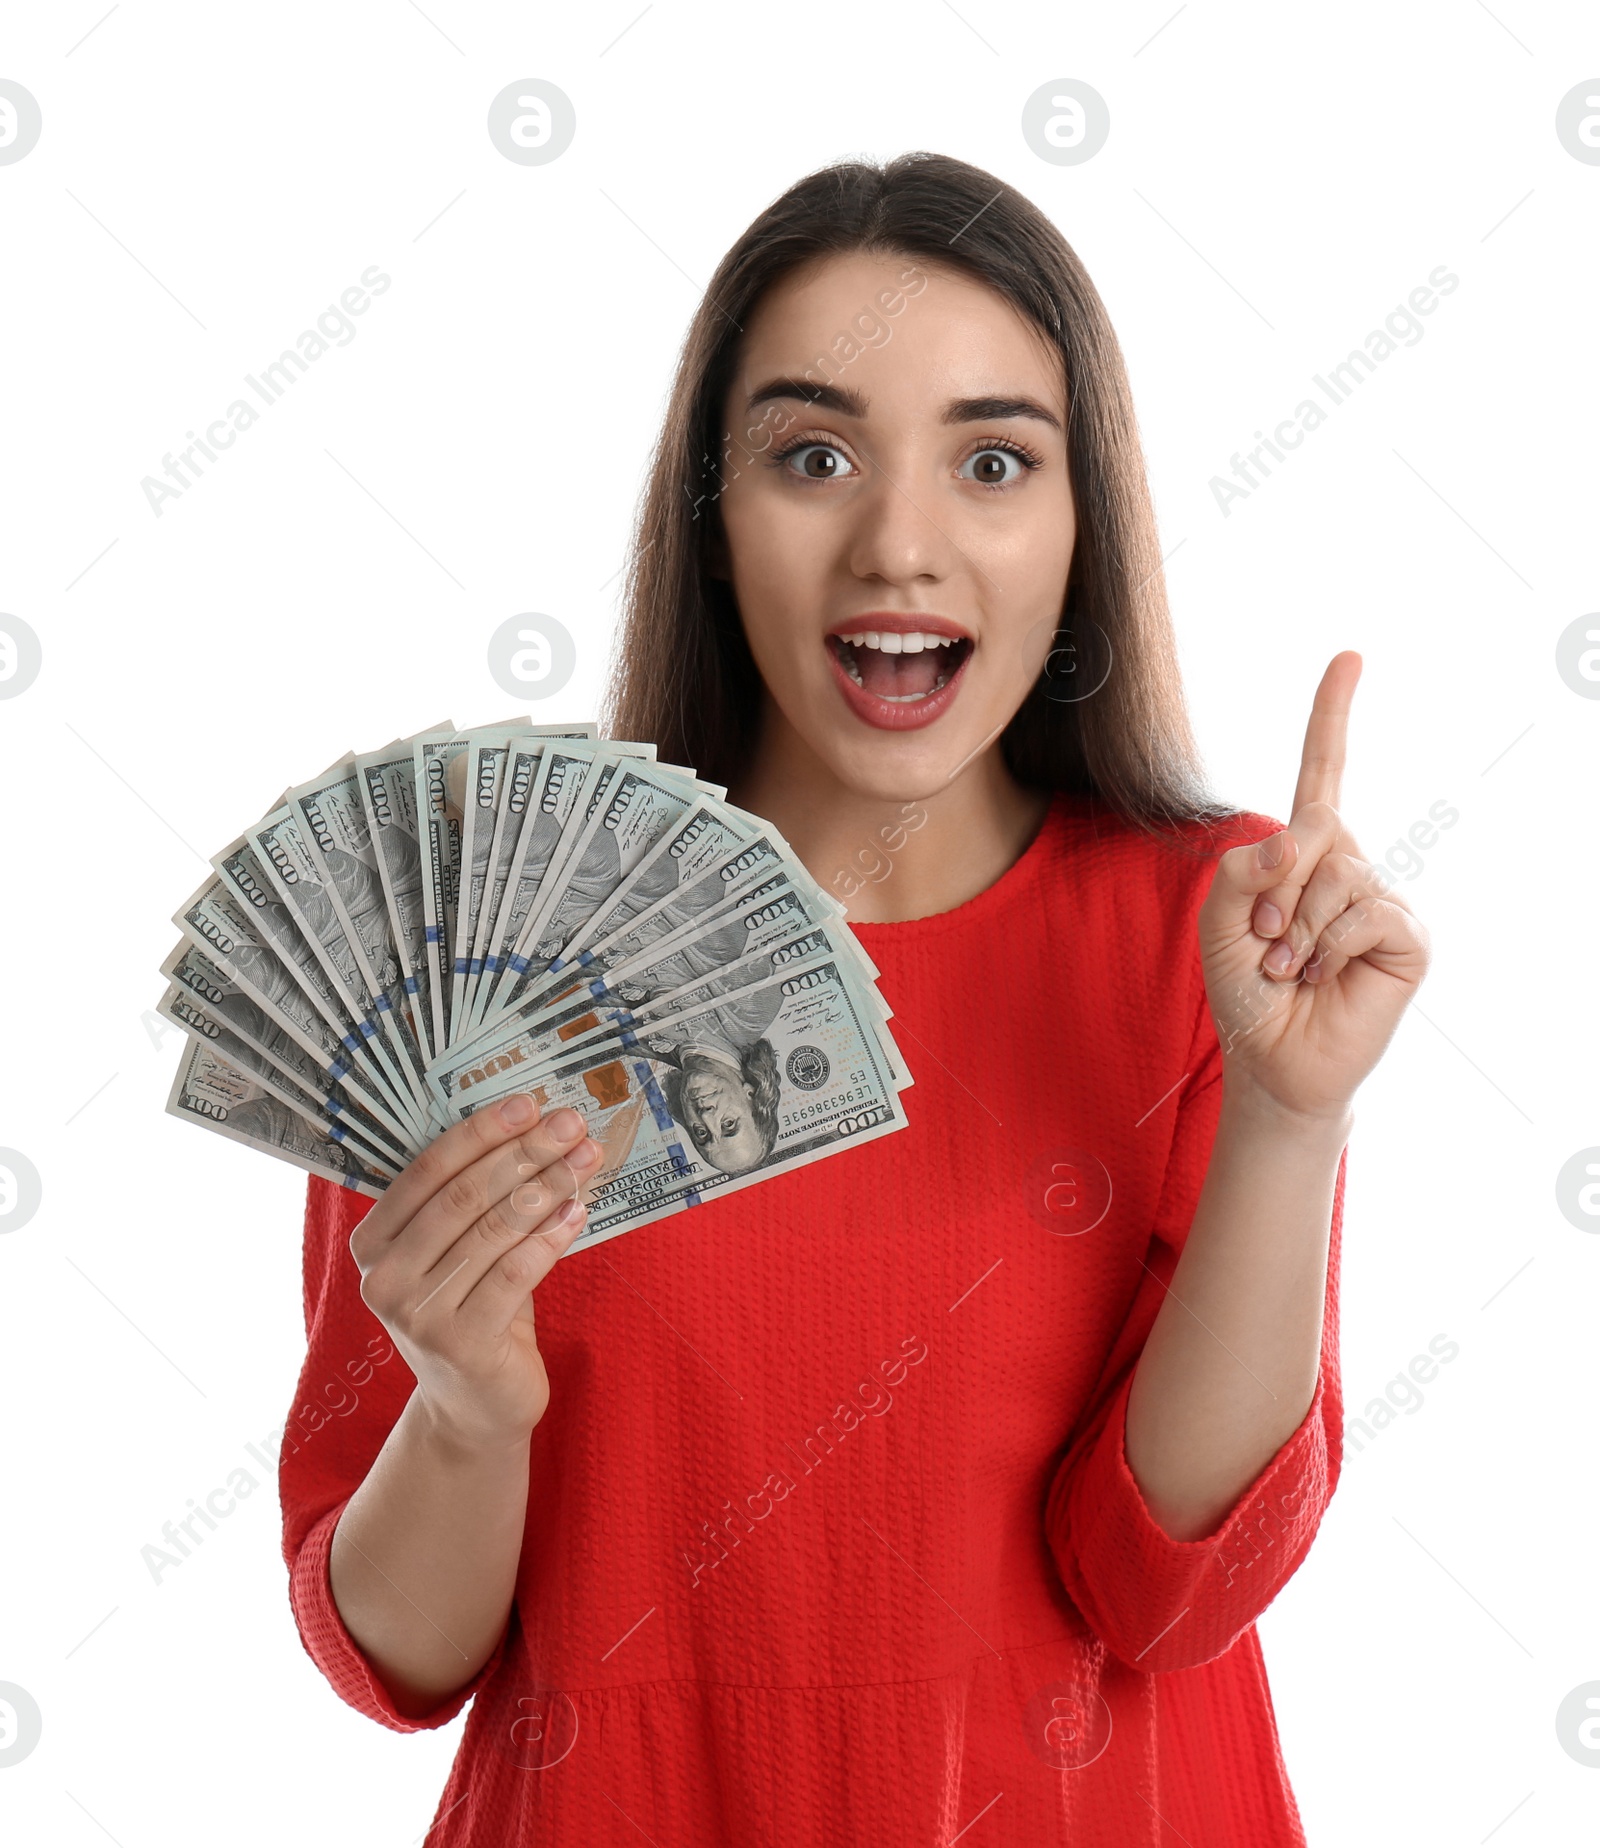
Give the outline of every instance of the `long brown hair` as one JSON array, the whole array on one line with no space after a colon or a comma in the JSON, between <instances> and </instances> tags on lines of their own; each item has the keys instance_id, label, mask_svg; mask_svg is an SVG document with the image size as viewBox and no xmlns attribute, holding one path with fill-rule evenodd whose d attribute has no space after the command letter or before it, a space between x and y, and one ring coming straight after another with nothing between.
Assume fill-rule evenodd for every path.
<instances>
[{"instance_id":1,"label":"long brown hair","mask_svg":"<svg viewBox=\"0 0 1600 1848\"><path fill-rule=\"evenodd\" d=\"M1035 325L1063 356L1068 402L1068 464L1079 525L1059 629L1046 665L1000 739L1006 762L1023 784L1095 796L1144 829L1165 834L1174 823L1214 821L1231 812L1210 795L1185 708L1154 517L1123 358L1103 302L1071 247L1050 220L1022 194L979 168L946 156L913 151L880 166L857 159L829 165L801 179L756 218L723 258L689 326L633 536L607 718L610 735L655 742L663 759L692 766L712 782L732 783L755 745L763 690L728 583L710 572L721 459L730 451L721 413L743 326L762 294L792 270L821 256L850 252L888 253L960 270L991 287Z\"/></svg>"}]
</instances>

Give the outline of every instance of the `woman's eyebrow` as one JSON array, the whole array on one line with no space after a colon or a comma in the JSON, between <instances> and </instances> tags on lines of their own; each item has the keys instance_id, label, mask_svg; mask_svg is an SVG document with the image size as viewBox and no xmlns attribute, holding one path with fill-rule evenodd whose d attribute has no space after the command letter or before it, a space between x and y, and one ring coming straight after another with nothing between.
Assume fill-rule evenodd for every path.
<instances>
[{"instance_id":1,"label":"woman's eyebrow","mask_svg":"<svg viewBox=\"0 0 1600 1848\"><path fill-rule=\"evenodd\" d=\"M855 418L865 418L868 400L850 388L814 383L801 378L784 376L771 379L754 390L747 400L747 411L763 403L792 399L812 404Z\"/></svg>"},{"instance_id":2,"label":"woman's eyebrow","mask_svg":"<svg viewBox=\"0 0 1600 1848\"><path fill-rule=\"evenodd\" d=\"M987 396L952 400L945 408L941 420L947 424L996 421L1005 419L1030 418L1044 422L1061 433L1061 422L1054 412L1034 399L1026 397Z\"/></svg>"},{"instance_id":3,"label":"woman's eyebrow","mask_svg":"<svg viewBox=\"0 0 1600 1848\"><path fill-rule=\"evenodd\" d=\"M794 399L858 419L866 418L870 402L855 389L789 377L777 377L757 387L747 399L747 411L761 404ZM954 399L947 403L940 418L946 425L1028 417L1045 423L1059 432L1063 429L1058 415L1036 400L1025 396L989 396Z\"/></svg>"}]
</instances>

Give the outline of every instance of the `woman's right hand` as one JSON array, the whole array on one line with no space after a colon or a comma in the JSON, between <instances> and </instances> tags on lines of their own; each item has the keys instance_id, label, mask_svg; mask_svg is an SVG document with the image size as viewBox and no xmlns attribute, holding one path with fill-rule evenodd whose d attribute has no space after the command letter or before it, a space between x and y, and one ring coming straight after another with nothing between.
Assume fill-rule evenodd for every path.
<instances>
[{"instance_id":1,"label":"woman's right hand","mask_svg":"<svg viewBox=\"0 0 1600 1848\"><path fill-rule=\"evenodd\" d=\"M548 1408L550 1383L536 1341L532 1291L576 1237L587 1216L581 1193L604 1159L576 1110L562 1109L543 1122L533 1098L519 1094L476 1112L437 1138L403 1170L354 1229L349 1246L361 1273L361 1300L380 1319L417 1380L417 1388L440 1435L475 1448L525 1442Z\"/></svg>"}]
</instances>

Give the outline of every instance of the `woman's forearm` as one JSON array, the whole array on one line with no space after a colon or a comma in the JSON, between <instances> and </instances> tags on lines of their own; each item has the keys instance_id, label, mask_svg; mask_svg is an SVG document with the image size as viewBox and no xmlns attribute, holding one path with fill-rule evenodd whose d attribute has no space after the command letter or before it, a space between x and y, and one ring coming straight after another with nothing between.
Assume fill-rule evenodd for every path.
<instances>
[{"instance_id":1,"label":"woman's forearm","mask_svg":"<svg viewBox=\"0 0 1600 1848\"><path fill-rule=\"evenodd\" d=\"M509 1617L525 1525L528 1488L528 1440L489 1449L463 1443L437 1426L421 1396L414 1392L360 1487L352 1496L336 1528L329 1561L330 1585L344 1624L382 1679L401 1714L418 1718L469 1681L491 1655Z\"/></svg>"},{"instance_id":2,"label":"woman's forearm","mask_svg":"<svg viewBox=\"0 0 1600 1848\"><path fill-rule=\"evenodd\" d=\"M1352 1118L1293 1119L1247 1088L1229 1091L1226 1078L1213 1150L1187 1241L1136 1369L1127 1409L1126 1448L1129 1466L1158 1524L1176 1540L1196 1539L1215 1531L1223 1516L1302 1422L1315 1392L1319 1366L1333 1190Z\"/></svg>"}]
</instances>

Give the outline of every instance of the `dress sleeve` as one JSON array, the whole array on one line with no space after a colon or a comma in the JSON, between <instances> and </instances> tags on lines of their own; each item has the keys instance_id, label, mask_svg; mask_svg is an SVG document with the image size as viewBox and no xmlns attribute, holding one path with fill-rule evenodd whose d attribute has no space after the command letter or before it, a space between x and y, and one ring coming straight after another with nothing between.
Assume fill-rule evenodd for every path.
<instances>
[{"instance_id":1,"label":"dress sleeve","mask_svg":"<svg viewBox=\"0 0 1600 1848\"><path fill-rule=\"evenodd\" d=\"M291 1607L303 1646L341 1700L396 1732L436 1729L450 1721L493 1673L505 1651L505 1634L473 1680L420 1718L402 1714L345 1626L330 1588L329 1559L334 1532L349 1498L364 1480L411 1394L416 1380L379 1321L360 1298L360 1272L349 1249L350 1234L373 1202L314 1176L308 1184L304 1237L304 1300L308 1350L280 1450L279 1481Z\"/></svg>"},{"instance_id":2,"label":"dress sleeve","mask_svg":"<svg viewBox=\"0 0 1600 1848\"><path fill-rule=\"evenodd\" d=\"M1046 1500L1046 1534L1066 1588L1085 1620L1115 1656L1146 1673L1195 1667L1222 1654L1267 1607L1306 1556L1339 1477L1343 1424L1337 1312L1346 1151L1342 1150L1334 1188L1319 1371L1313 1398L1302 1422L1208 1536L1183 1542L1166 1534L1152 1514L1125 1458L1125 1419L1133 1375L1185 1242L1208 1166L1222 1099L1222 1053L1203 992L1163 1190L1134 1301L1081 1426L1056 1471Z\"/></svg>"}]
</instances>

